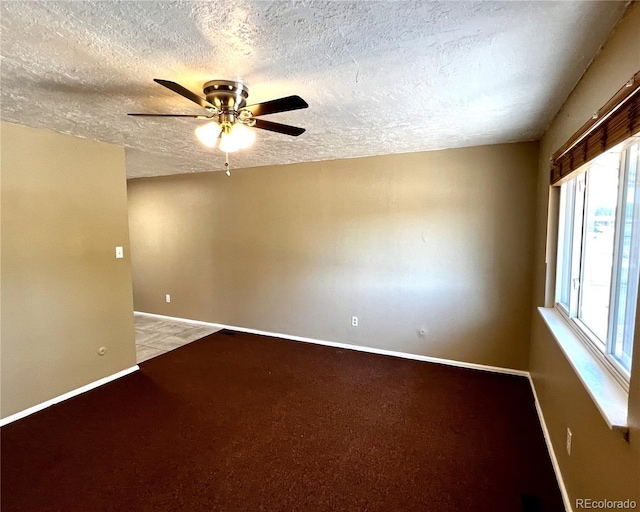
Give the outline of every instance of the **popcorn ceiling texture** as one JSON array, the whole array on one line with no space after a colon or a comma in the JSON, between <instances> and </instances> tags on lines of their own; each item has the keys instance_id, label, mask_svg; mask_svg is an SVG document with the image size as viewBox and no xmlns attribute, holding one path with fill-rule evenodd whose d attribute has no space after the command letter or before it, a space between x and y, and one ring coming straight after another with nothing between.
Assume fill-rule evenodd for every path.
<instances>
[{"instance_id":1,"label":"popcorn ceiling texture","mask_svg":"<svg viewBox=\"0 0 640 512\"><path fill-rule=\"evenodd\" d=\"M204 113L202 109L152 81L153 77L175 81L201 95L203 82L219 78L245 81L249 88L249 104L293 94L303 96L311 108L264 118L307 128L307 132L298 138L258 130L256 144L232 156L232 167L249 167L510 142L539 138L625 9L627 2L509 2L261 1L223 0L207 2L96 1L92 2L1 2L1 112L2 120L122 145L127 149L128 178L182 173L223 170L224 154L199 145L193 131L202 121L190 119L136 119L126 116L127 112Z\"/></svg>"}]
</instances>

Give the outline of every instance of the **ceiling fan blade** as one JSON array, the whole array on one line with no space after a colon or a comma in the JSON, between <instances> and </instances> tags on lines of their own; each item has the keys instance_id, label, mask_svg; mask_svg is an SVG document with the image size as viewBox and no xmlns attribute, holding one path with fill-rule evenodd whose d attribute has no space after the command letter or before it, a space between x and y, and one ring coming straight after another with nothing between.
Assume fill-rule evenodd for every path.
<instances>
[{"instance_id":1,"label":"ceiling fan blade","mask_svg":"<svg viewBox=\"0 0 640 512\"><path fill-rule=\"evenodd\" d=\"M162 114L140 113L130 113L126 115L132 116L155 117L182 117L186 118L205 119L209 119L212 117L200 115L192 115L170 114Z\"/></svg>"},{"instance_id":2,"label":"ceiling fan blade","mask_svg":"<svg viewBox=\"0 0 640 512\"><path fill-rule=\"evenodd\" d=\"M252 105L245 107L241 110L247 110L251 111L253 117L261 116L270 114L307 108L308 104L300 97L296 95L286 97Z\"/></svg>"},{"instance_id":3,"label":"ceiling fan blade","mask_svg":"<svg viewBox=\"0 0 640 512\"><path fill-rule=\"evenodd\" d=\"M277 123L272 122L259 119L255 119L255 123L254 127L257 128L293 136L298 136L307 131L303 128Z\"/></svg>"},{"instance_id":4,"label":"ceiling fan blade","mask_svg":"<svg viewBox=\"0 0 640 512\"><path fill-rule=\"evenodd\" d=\"M171 81L159 79L154 79L155 82L171 90L195 103L204 108L216 108L206 100L177 83Z\"/></svg>"}]
</instances>

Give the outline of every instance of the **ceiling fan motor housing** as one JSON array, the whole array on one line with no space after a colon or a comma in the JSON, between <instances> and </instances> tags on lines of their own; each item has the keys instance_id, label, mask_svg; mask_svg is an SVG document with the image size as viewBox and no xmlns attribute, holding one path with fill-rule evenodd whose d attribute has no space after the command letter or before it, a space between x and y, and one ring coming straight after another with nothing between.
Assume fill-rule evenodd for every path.
<instances>
[{"instance_id":1,"label":"ceiling fan motor housing","mask_svg":"<svg viewBox=\"0 0 640 512\"><path fill-rule=\"evenodd\" d=\"M215 106L223 113L237 111L246 106L246 101L248 97L248 90L246 86L239 82L224 80L212 80L204 84L203 89L207 101Z\"/></svg>"}]
</instances>

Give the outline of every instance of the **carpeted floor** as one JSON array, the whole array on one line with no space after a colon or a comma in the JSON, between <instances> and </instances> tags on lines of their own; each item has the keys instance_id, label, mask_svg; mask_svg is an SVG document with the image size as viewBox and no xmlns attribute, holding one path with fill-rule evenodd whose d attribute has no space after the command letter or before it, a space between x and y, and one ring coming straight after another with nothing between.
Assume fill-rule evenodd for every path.
<instances>
[{"instance_id":1,"label":"carpeted floor","mask_svg":"<svg viewBox=\"0 0 640 512\"><path fill-rule=\"evenodd\" d=\"M3 512L16 511L381 511L547 512L564 510L526 379L239 333L230 336L223 331L141 364L141 371L1 428L1 504Z\"/></svg>"}]
</instances>

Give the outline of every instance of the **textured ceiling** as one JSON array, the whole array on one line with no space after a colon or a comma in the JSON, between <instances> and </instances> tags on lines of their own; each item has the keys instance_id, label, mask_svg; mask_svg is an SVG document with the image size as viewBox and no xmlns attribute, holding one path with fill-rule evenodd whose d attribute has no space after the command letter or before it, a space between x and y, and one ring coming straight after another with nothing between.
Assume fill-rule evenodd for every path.
<instances>
[{"instance_id":1,"label":"textured ceiling","mask_svg":"<svg viewBox=\"0 0 640 512\"><path fill-rule=\"evenodd\" d=\"M1 119L126 146L128 178L223 169L223 153L199 145L192 131L203 121L174 119L136 119L125 116L129 112L205 113L202 109L152 81L153 77L175 81L200 94L204 82L215 78L241 80L249 86L249 104L297 93L309 103L310 109L268 116L264 119L306 127L307 133L295 138L258 130L255 146L232 155L232 167L248 167L538 139L624 11L627 2L561 1L557 2L297 1L258 1L224 0L207 2L1 1Z\"/></svg>"}]
</instances>

